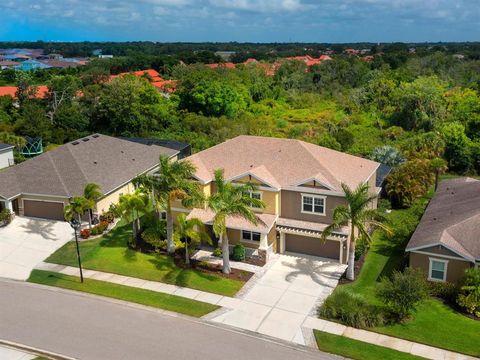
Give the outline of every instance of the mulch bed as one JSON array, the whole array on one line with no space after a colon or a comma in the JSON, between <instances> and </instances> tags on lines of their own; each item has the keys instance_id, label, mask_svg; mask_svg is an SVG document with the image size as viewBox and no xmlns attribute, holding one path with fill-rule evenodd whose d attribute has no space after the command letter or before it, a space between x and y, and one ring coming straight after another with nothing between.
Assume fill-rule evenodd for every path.
<instances>
[{"instance_id":1,"label":"mulch bed","mask_svg":"<svg viewBox=\"0 0 480 360\"><path fill-rule=\"evenodd\" d=\"M354 276L355 280L359 275L365 261L366 256L368 252L368 251L363 254L362 255L359 259L355 261L354 266ZM352 283L352 281L347 279L346 276L346 270L345 272L340 279L339 282L340 285L351 283Z\"/></svg>"},{"instance_id":2,"label":"mulch bed","mask_svg":"<svg viewBox=\"0 0 480 360\"><path fill-rule=\"evenodd\" d=\"M230 274L224 274L222 271L222 264L213 264L196 260L191 258L189 265L185 264L185 255L183 251L179 251L175 253L174 260L176 266L186 269L187 268L191 268L201 272L209 274L213 274L227 278L231 279L238 280L245 282L249 280L254 274L248 271L231 268Z\"/></svg>"}]
</instances>

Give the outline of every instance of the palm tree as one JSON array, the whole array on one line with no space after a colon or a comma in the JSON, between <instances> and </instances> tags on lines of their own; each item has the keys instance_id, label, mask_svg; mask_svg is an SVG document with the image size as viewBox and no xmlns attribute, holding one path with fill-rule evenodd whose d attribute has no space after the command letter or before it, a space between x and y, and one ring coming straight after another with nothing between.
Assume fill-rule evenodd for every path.
<instances>
[{"instance_id":1,"label":"palm tree","mask_svg":"<svg viewBox=\"0 0 480 360\"><path fill-rule=\"evenodd\" d=\"M89 183L85 186L84 191L84 196L83 196L86 200L88 205L88 209L87 209L89 217L89 227L91 231L92 223L92 210L95 206L95 205L99 198L103 195L100 189L99 185L98 185L94 183Z\"/></svg>"},{"instance_id":2,"label":"palm tree","mask_svg":"<svg viewBox=\"0 0 480 360\"><path fill-rule=\"evenodd\" d=\"M175 246L173 240L173 219L171 206L171 202L177 200L181 200L184 207L190 207L203 202L202 194L197 183L193 182L192 179L195 173L195 167L189 160L178 162L179 161L172 162L167 156L161 155L159 163L160 171L160 175L145 175L140 177L135 180L135 185L142 185L145 189L151 193L155 200L155 204L158 212L160 207L166 211L167 235L167 250L169 254L173 254L175 250Z\"/></svg>"},{"instance_id":3,"label":"palm tree","mask_svg":"<svg viewBox=\"0 0 480 360\"><path fill-rule=\"evenodd\" d=\"M134 243L140 229L140 215L145 212L148 208L149 204L149 197L142 189L138 189L133 193L120 196L119 200L118 205L114 207L114 212L128 223L128 222L132 222L132 232Z\"/></svg>"},{"instance_id":4,"label":"palm tree","mask_svg":"<svg viewBox=\"0 0 480 360\"><path fill-rule=\"evenodd\" d=\"M68 205L65 206L64 211L64 216L67 221L70 221L76 217L80 225L81 223L81 217L87 209L88 209L89 205L87 201L84 197L73 197Z\"/></svg>"},{"instance_id":5,"label":"palm tree","mask_svg":"<svg viewBox=\"0 0 480 360\"><path fill-rule=\"evenodd\" d=\"M348 260L347 279L354 280L354 262L355 258L356 234L363 236L368 241L372 240L368 231L368 226L373 226L381 228L390 233L390 229L387 226L376 220L379 216L378 212L374 209L368 207L377 196L368 193L369 187L367 183L361 183L354 191L347 184L342 184L342 188L347 202L347 206L341 205L335 208L333 215L333 222L328 226L324 230L321 237L322 241L326 241L328 237L337 229L344 226L350 226L351 229L350 234Z\"/></svg>"},{"instance_id":6,"label":"palm tree","mask_svg":"<svg viewBox=\"0 0 480 360\"><path fill-rule=\"evenodd\" d=\"M439 157L433 158L435 159L430 160L430 165L433 170L435 174L435 191L437 190L439 182L439 178L440 174L444 173L448 168L447 163L448 165L447 161Z\"/></svg>"},{"instance_id":7,"label":"palm tree","mask_svg":"<svg viewBox=\"0 0 480 360\"><path fill-rule=\"evenodd\" d=\"M177 223L176 230L173 236L178 240L184 242L185 246L185 262L187 265L190 264L190 259L188 245L189 240L197 242L204 240L209 241L210 239L207 234L197 229L204 225L198 218L187 219L186 214L182 213L177 216Z\"/></svg>"},{"instance_id":8,"label":"palm tree","mask_svg":"<svg viewBox=\"0 0 480 360\"><path fill-rule=\"evenodd\" d=\"M229 253L229 247L226 223L227 218L232 216L242 218L253 224L257 225L260 220L251 208L252 207L263 209L265 205L263 201L250 197L249 193L256 190L256 187L252 184L235 185L224 180L223 170L217 169L215 172L215 178L216 192L207 199L208 208L212 210L215 215L213 221L213 230L216 236L218 237L222 247L223 265L223 273L230 274Z\"/></svg>"}]
</instances>

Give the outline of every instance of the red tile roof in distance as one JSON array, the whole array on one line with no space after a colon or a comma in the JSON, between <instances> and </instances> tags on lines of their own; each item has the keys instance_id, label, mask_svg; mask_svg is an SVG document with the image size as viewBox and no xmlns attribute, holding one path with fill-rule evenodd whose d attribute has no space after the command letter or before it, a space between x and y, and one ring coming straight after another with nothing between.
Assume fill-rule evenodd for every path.
<instances>
[{"instance_id":1,"label":"red tile roof in distance","mask_svg":"<svg viewBox=\"0 0 480 360\"><path fill-rule=\"evenodd\" d=\"M10 96L14 98L16 97L17 87L13 86L4 86L0 87L0 96ZM37 86L37 92L34 98L41 99L45 98L48 92L48 87L44 85L39 85L41 86Z\"/></svg>"}]
</instances>

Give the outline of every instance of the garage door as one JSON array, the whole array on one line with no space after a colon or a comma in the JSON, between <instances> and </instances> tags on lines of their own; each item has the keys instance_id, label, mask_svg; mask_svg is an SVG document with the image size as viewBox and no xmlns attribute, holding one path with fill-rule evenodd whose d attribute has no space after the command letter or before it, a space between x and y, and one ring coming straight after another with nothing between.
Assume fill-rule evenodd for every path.
<instances>
[{"instance_id":1,"label":"garage door","mask_svg":"<svg viewBox=\"0 0 480 360\"><path fill-rule=\"evenodd\" d=\"M285 239L286 243L286 251L328 258L338 260L340 255L339 242L327 240L326 242L322 242L320 239L311 237L300 236L298 235L287 234Z\"/></svg>"},{"instance_id":2,"label":"garage door","mask_svg":"<svg viewBox=\"0 0 480 360\"><path fill-rule=\"evenodd\" d=\"M35 217L47 219L58 220L64 220L64 215L63 211L64 206L63 203L50 202L44 201L24 200L24 215L30 217Z\"/></svg>"}]
</instances>

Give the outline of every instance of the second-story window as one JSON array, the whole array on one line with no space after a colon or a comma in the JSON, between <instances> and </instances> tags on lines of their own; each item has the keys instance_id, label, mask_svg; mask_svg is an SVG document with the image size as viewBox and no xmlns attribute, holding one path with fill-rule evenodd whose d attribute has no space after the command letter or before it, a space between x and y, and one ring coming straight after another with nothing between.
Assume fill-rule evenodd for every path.
<instances>
[{"instance_id":1,"label":"second-story window","mask_svg":"<svg viewBox=\"0 0 480 360\"><path fill-rule=\"evenodd\" d=\"M262 197L260 192L257 192L253 191L255 192L250 191L249 193L248 191L248 195L253 199L262 200ZM253 205L255 204L251 204L251 207L256 208L260 208L256 206Z\"/></svg>"},{"instance_id":2,"label":"second-story window","mask_svg":"<svg viewBox=\"0 0 480 360\"><path fill-rule=\"evenodd\" d=\"M302 213L307 213L321 215L325 215L325 197L323 196L319 196L306 194L302 194Z\"/></svg>"}]
</instances>

